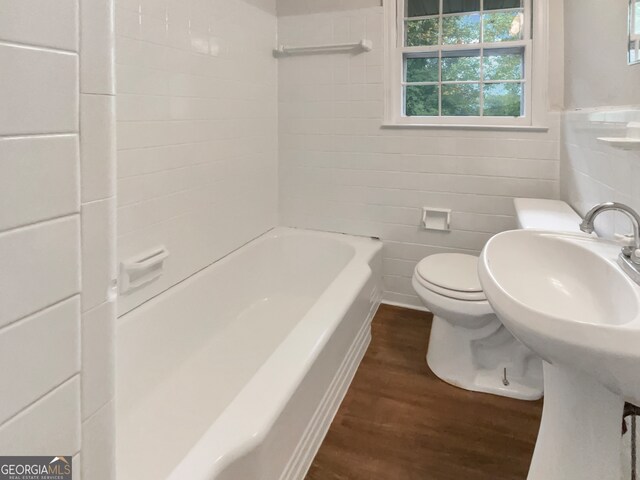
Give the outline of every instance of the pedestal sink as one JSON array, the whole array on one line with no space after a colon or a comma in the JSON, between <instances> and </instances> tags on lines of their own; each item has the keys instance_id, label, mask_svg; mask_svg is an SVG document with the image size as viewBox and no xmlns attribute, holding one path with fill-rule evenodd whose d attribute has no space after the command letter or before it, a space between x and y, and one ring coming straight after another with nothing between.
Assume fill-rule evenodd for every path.
<instances>
[{"instance_id":1,"label":"pedestal sink","mask_svg":"<svg viewBox=\"0 0 640 480\"><path fill-rule=\"evenodd\" d=\"M510 231L493 237L482 252L479 270L480 279L488 300L507 329L544 360L545 399L541 426L529 474L528 480L620 480L620 462L621 428L624 401L640 405L640 287L631 280L616 263L621 247L614 243L582 235L537 231Z\"/></svg>"}]
</instances>

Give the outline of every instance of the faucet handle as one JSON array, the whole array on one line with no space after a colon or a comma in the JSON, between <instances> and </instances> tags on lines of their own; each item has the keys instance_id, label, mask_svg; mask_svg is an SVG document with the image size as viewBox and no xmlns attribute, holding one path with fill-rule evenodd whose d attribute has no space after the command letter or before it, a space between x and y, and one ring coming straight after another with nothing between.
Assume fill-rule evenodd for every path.
<instances>
[{"instance_id":1,"label":"faucet handle","mask_svg":"<svg viewBox=\"0 0 640 480\"><path fill-rule=\"evenodd\" d=\"M640 265L640 249L639 249L632 245L627 245L622 247L622 255L630 259L631 262L636 265Z\"/></svg>"},{"instance_id":2,"label":"faucet handle","mask_svg":"<svg viewBox=\"0 0 640 480\"><path fill-rule=\"evenodd\" d=\"M640 249L636 249L632 247L629 247L631 251L629 257L632 262L636 265L640 265ZM623 250L623 254L626 255L625 250L624 248Z\"/></svg>"},{"instance_id":3,"label":"faucet handle","mask_svg":"<svg viewBox=\"0 0 640 480\"><path fill-rule=\"evenodd\" d=\"M615 233L614 238L616 242L622 245L622 254L630 259L639 258L640 254L636 250L634 239L633 235Z\"/></svg>"}]
</instances>

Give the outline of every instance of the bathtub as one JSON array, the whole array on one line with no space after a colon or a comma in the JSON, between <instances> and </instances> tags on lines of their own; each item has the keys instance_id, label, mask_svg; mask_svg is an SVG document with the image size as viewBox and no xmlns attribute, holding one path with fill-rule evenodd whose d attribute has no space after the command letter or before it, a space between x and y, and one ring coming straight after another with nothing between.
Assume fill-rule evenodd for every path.
<instances>
[{"instance_id":1,"label":"bathtub","mask_svg":"<svg viewBox=\"0 0 640 480\"><path fill-rule=\"evenodd\" d=\"M381 242L373 239L282 228L276 228L119 319L117 329L117 480L290 480L303 479L370 341L370 321L379 304L381 275Z\"/></svg>"}]
</instances>

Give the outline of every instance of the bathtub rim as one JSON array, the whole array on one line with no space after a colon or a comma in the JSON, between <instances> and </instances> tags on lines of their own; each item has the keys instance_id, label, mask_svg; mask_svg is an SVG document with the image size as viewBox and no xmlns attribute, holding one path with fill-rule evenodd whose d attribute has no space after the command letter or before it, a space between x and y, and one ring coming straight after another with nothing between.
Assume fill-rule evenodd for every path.
<instances>
[{"instance_id":1,"label":"bathtub rim","mask_svg":"<svg viewBox=\"0 0 640 480\"><path fill-rule=\"evenodd\" d=\"M169 294L176 293L186 289L206 275L211 268L224 265L231 262L238 256L242 255L246 249L253 247L270 240L285 236L310 236L330 239L351 245L355 250L354 256L348 261L344 268L348 267L350 263L363 253L360 249L367 249L367 244L371 242L382 243L378 238L307 229L288 227L276 226L253 238L229 253L209 264L177 283L171 286L132 309L117 317L116 322L116 329L121 328L134 318L153 308ZM364 258L369 255L365 251ZM342 274L342 269L338 274Z\"/></svg>"},{"instance_id":2,"label":"bathtub rim","mask_svg":"<svg viewBox=\"0 0 640 480\"><path fill-rule=\"evenodd\" d=\"M260 242L286 235L323 237L351 245L355 251L353 256L305 315L238 394L169 474L166 480L180 480L186 478L194 480L209 480L214 478L234 462L248 454L262 443L292 396L304 379L356 298L373 274L371 263L382 251L382 242L377 239L350 235L284 227L276 227L227 256L222 261L230 261L245 248ZM270 393L261 399L260 409L256 409L255 400L264 390ZM222 437L226 439L223 446L217 441ZM290 363L290 358L296 358L295 364Z\"/></svg>"},{"instance_id":3,"label":"bathtub rim","mask_svg":"<svg viewBox=\"0 0 640 480\"><path fill-rule=\"evenodd\" d=\"M350 257L323 291L318 294L310 308L284 338L213 423L205 426L204 432L192 445L185 455L165 473L167 479L172 480L187 478L204 480L213 478L239 459L251 452L262 443L288 404L289 400L305 378L346 314L373 274L374 260L379 261L383 243L378 239L335 233L285 227L274 227L230 253L218 261L202 269L165 292L151 299L120 318L116 328L126 327L130 319L134 319L161 304L173 292L178 293L193 286L194 282L205 281L212 268L234 262L237 257L244 255L247 250L281 237L297 237L313 239L327 239L351 247ZM380 294L380 285L376 280L376 292ZM260 398L260 404L255 403L255 398ZM221 446L220 438L226 439Z\"/></svg>"}]
</instances>

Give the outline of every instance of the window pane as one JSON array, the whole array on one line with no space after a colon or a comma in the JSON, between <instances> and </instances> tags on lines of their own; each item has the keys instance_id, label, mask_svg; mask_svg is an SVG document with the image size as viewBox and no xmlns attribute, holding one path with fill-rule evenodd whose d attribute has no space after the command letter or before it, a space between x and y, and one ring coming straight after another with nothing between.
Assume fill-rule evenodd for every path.
<instances>
[{"instance_id":1,"label":"window pane","mask_svg":"<svg viewBox=\"0 0 640 480\"><path fill-rule=\"evenodd\" d=\"M472 14L470 15L456 15L443 18L443 44L468 44L479 43L480 39L480 14Z\"/></svg>"},{"instance_id":2,"label":"window pane","mask_svg":"<svg viewBox=\"0 0 640 480\"><path fill-rule=\"evenodd\" d=\"M522 11L516 10L517 11L491 13L483 15L484 31L484 42L488 43L493 42L520 40L523 36L524 20L524 16Z\"/></svg>"},{"instance_id":3,"label":"window pane","mask_svg":"<svg viewBox=\"0 0 640 480\"><path fill-rule=\"evenodd\" d=\"M406 13L406 17L413 17L435 15L439 15L439 0L407 0Z\"/></svg>"},{"instance_id":4,"label":"window pane","mask_svg":"<svg viewBox=\"0 0 640 480\"><path fill-rule=\"evenodd\" d=\"M467 81L480 80L480 55L479 51L466 51L462 52L442 52L442 81Z\"/></svg>"},{"instance_id":5,"label":"window pane","mask_svg":"<svg viewBox=\"0 0 640 480\"><path fill-rule=\"evenodd\" d=\"M523 115L523 85L520 83L500 83L496 84L484 84L484 116L509 116L518 117Z\"/></svg>"},{"instance_id":6,"label":"window pane","mask_svg":"<svg viewBox=\"0 0 640 480\"><path fill-rule=\"evenodd\" d=\"M640 35L640 1L636 1L638 2L635 5L635 33L636 35Z\"/></svg>"},{"instance_id":7,"label":"window pane","mask_svg":"<svg viewBox=\"0 0 640 480\"><path fill-rule=\"evenodd\" d=\"M457 13L470 12L475 12L480 10L480 0L443 0L443 14Z\"/></svg>"},{"instance_id":8,"label":"window pane","mask_svg":"<svg viewBox=\"0 0 640 480\"><path fill-rule=\"evenodd\" d=\"M502 50L486 50L484 60L484 80L519 80L523 78L524 70L524 56L523 49L506 49Z\"/></svg>"},{"instance_id":9,"label":"window pane","mask_svg":"<svg viewBox=\"0 0 640 480\"><path fill-rule=\"evenodd\" d=\"M407 86L405 93L405 111L407 116L438 116L439 112L439 87L434 85L429 85L427 86Z\"/></svg>"},{"instance_id":10,"label":"window pane","mask_svg":"<svg viewBox=\"0 0 640 480\"><path fill-rule=\"evenodd\" d=\"M410 57L406 59L406 82L439 82L439 76L438 57L426 57L416 58Z\"/></svg>"},{"instance_id":11,"label":"window pane","mask_svg":"<svg viewBox=\"0 0 640 480\"><path fill-rule=\"evenodd\" d=\"M447 84L442 86L442 116L480 116L480 89L478 84Z\"/></svg>"},{"instance_id":12,"label":"window pane","mask_svg":"<svg viewBox=\"0 0 640 480\"><path fill-rule=\"evenodd\" d=\"M522 8L522 0L484 0L484 4L483 6L484 10L494 10L501 9L518 8Z\"/></svg>"},{"instance_id":13,"label":"window pane","mask_svg":"<svg viewBox=\"0 0 640 480\"><path fill-rule=\"evenodd\" d=\"M406 46L418 46L437 45L439 42L439 18L434 18L432 19L418 20L406 22Z\"/></svg>"}]
</instances>

